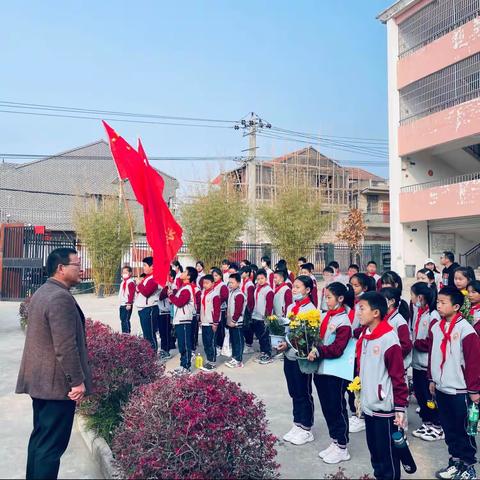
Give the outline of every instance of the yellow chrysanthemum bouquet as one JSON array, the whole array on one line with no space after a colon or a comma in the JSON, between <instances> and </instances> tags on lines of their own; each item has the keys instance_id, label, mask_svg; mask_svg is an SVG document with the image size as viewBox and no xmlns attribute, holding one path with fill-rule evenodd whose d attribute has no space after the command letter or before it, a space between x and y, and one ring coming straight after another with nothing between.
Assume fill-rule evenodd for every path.
<instances>
[{"instance_id":1,"label":"yellow chrysanthemum bouquet","mask_svg":"<svg viewBox=\"0 0 480 480\"><path fill-rule=\"evenodd\" d=\"M290 321L289 328L288 339L293 348L297 351L297 357L306 358L312 349L315 343L318 343L320 336L320 329L321 321L320 312L317 310L311 310L307 312L301 312L295 315L291 311L288 317Z\"/></svg>"},{"instance_id":2,"label":"yellow chrysanthemum bouquet","mask_svg":"<svg viewBox=\"0 0 480 480\"><path fill-rule=\"evenodd\" d=\"M355 403L356 413L357 417L360 418L362 413L360 397L361 389L361 381L359 376L356 376L351 383L347 386L347 390L350 392L354 393L355 398L354 405Z\"/></svg>"}]
</instances>

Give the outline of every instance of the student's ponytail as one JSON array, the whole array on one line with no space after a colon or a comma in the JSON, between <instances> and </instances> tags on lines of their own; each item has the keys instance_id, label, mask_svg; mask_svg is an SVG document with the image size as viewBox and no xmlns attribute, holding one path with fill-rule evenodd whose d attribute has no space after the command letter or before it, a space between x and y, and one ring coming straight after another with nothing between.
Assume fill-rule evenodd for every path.
<instances>
[{"instance_id":1,"label":"student's ponytail","mask_svg":"<svg viewBox=\"0 0 480 480\"><path fill-rule=\"evenodd\" d=\"M428 306L431 313L436 309L436 292L424 282L418 282L412 285L411 290L416 296L421 295L425 298L425 302Z\"/></svg>"},{"instance_id":2,"label":"student's ponytail","mask_svg":"<svg viewBox=\"0 0 480 480\"><path fill-rule=\"evenodd\" d=\"M332 293L337 299L341 296L345 297L344 298L343 303L344 306L348 306L352 309L354 306L354 294L353 289L350 285L346 286L342 283L338 282L333 282L325 288Z\"/></svg>"}]
</instances>

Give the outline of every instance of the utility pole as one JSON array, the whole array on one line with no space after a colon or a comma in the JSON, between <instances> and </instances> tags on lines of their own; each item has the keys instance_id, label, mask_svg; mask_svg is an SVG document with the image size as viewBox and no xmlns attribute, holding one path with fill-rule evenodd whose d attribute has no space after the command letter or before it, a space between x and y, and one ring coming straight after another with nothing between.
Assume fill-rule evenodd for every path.
<instances>
[{"instance_id":1,"label":"utility pole","mask_svg":"<svg viewBox=\"0 0 480 480\"><path fill-rule=\"evenodd\" d=\"M257 164L256 159L257 141L257 131L267 128L271 129L271 124L263 120L255 113L251 112L248 119L242 119L234 128L244 130L243 137L249 136L249 148L242 151L247 153L247 158L245 162L247 194L247 202L250 210L248 234L248 242L255 244L257 240L256 212L257 202Z\"/></svg>"}]
</instances>

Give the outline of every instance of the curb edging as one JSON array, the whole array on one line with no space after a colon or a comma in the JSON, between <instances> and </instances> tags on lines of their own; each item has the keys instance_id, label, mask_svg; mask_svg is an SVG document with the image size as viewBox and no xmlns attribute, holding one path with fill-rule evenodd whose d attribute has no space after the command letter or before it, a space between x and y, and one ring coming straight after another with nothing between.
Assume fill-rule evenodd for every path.
<instances>
[{"instance_id":1,"label":"curb edging","mask_svg":"<svg viewBox=\"0 0 480 480\"><path fill-rule=\"evenodd\" d=\"M120 479L125 478L118 467L116 466L111 449L103 438L98 436L86 427L86 418L78 413L75 417L76 425L81 435L83 440L92 456L99 466L102 475L104 479Z\"/></svg>"}]
</instances>

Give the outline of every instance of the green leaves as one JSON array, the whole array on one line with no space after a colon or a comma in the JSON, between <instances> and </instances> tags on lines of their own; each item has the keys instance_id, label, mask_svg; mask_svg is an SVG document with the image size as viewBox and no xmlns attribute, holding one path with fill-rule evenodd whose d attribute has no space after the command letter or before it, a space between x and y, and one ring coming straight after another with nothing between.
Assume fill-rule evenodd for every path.
<instances>
[{"instance_id":1,"label":"green leaves","mask_svg":"<svg viewBox=\"0 0 480 480\"><path fill-rule=\"evenodd\" d=\"M112 293L115 289L113 285L116 273L120 267L123 254L129 248L131 241L131 233L129 221L123 205L116 199L105 199L99 204L93 199L83 208L77 208L74 217L76 231L79 238L87 250L82 253L91 259L92 276L97 292L100 285L104 285L106 293Z\"/></svg>"},{"instance_id":2,"label":"green leaves","mask_svg":"<svg viewBox=\"0 0 480 480\"><path fill-rule=\"evenodd\" d=\"M185 242L188 246L190 252L194 258L203 260L207 268L220 264L221 260L227 256L241 235L245 227L248 214L248 209L245 203L237 193L227 190L226 185L218 189L212 187L207 193L199 195L190 203L183 205L181 212L182 226L184 230Z\"/></svg>"},{"instance_id":3,"label":"green leaves","mask_svg":"<svg viewBox=\"0 0 480 480\"><path fill-rule=\"evenodd\" d=\"M298 257L306 254L317 244L328 229L332 214L325 214L322 210L322 204L320 199L312 193L312 188L305 184L286 183L282 186L277 187L276 195L271 204L264 204L258 208L258 216L265 231L274 247L290 266L296 265Z\"/></svg>"}]
</instances>

